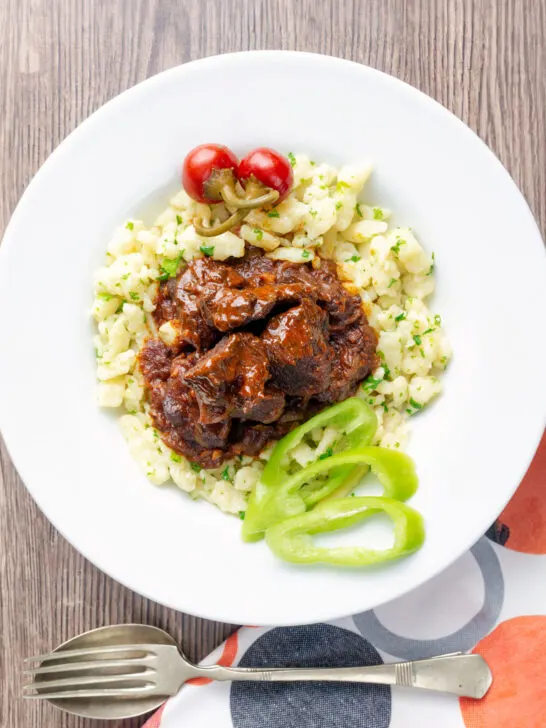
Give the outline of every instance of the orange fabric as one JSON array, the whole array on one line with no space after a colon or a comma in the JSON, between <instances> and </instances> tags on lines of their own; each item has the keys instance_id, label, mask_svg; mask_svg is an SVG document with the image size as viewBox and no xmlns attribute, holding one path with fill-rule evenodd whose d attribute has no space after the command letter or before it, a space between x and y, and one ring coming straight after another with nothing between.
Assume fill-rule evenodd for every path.
<instances>
[{"instance_id":1,"label":"orange fabric","mask_svg":"<svg viewBox=\"0 0 546 728\"><path fill-rule=\"evenodd\" d=\"M544 728L546 724L546 616L523 616L508 620L498 625L493 632L481 641L474 650L486 659L493 673L493 684L485 698L479 701L462 698L459 703L466 728Z\"/></svg>"},{"instance_id":2,"label":"orange fabric","mask_svg":"<svg viewBox=\"0 0 546 728\"><path fill-rule=\"evenodd\" d=\"M545 433L534 458L523 480L514 496L499 518L500 522L506 525L510 530L510 535L505 545L507 548L520 552L532 554L546 554L546 433Z\"/></svg>"},{"instance_id":3,"label":"orange fabric","mask_svg":"<svg viewBox=\"0 0 546 728\"><path fill-rule=\"evenodd\" d=\"M238 647L238 633L234 632L225 642L222 654L217 663L218 665L227 667L232 665L237 655ZM209 678L195 678L194 679L188 680L186 684L197 685L206 685L212 682Z\"/></svg>"},{"instance_id":4,"label":"orange fabric","mask_svg":"<svg viewBox=\"0 0 546 728\"><path fill-rule=\"evenodd\" d=\"M166 704L165 702L149 719L142 728L160 728L161 717L165 708Z\"/></svg>"}]
</instances>

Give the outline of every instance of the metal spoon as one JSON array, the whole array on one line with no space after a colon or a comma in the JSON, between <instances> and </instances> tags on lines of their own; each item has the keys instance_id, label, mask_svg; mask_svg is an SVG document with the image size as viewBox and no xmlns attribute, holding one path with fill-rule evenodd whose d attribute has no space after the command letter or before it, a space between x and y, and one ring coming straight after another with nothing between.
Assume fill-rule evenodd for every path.
<instances>
[{"instance_id":1,"label":"metal spoon","mask_svg":"<svg viewBox=\"0 0 546 728\"><path fill-rule=\"evenodd\" d=\"M156 709L170 696L175 695L186 681L196 676L223 681L325 681L369 683L415 687L475 698L483 698L491 684L493 675L482 656L459 653L409 662L356 667L314 668L228 668L215 665L204 667L193 665L182 655L173 639L163 630L145 625L130 624L99 628L85 633L65 642L50 653L25 660L41 664L25 670L34 680L23 688L24 698L46 699L63 710L84 717L104 719L120 719L138 716Z\"/></svg>"}]
</instances>

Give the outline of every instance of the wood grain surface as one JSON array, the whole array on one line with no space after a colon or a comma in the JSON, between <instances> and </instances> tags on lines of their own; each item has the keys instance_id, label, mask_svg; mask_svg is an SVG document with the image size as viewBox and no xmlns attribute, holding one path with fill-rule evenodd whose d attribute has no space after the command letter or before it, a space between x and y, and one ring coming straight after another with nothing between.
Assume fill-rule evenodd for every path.
<instances>
[{"instance_id":1,"label":"wood grain surface","mask_svg":"<svg viewBox=\"0 0 546 728\"><path fill-rule=\"evenodd\" d=\"M163 69L203 56L232 51L275 48L313 51L353 59L396 75L440 101L477 132L499 156L525 194L544 234L546 227L546 0L50 0L0 0L0 235L29 180L60 141L94 110L124 89ZM128 621L145 622L166 628L183 644L192 658L201 658L234 628L230 625L215 624L177 613L140 597L109 579L82 558L47 522L28 495L2 445L0 457L0 728L97 726L102 724L67 716L46 705L26 704L20 698L22 658L48 649L76 633L105 624ZM2 349L0 335L0 356L15 355ZM141 719L123 725L142 725Z\"/></svg>"}]
</instances>

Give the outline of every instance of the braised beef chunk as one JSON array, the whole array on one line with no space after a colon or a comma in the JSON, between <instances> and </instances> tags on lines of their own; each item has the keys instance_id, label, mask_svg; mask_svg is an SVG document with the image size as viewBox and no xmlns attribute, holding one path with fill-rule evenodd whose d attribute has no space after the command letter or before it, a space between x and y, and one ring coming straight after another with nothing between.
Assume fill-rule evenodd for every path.
<instances>
[{"instance_id":1,"label":"braised beef chunk","mask_svg":"<svg viewBox=\"0 0 546 728\"><path fill-rule=\"evenodd\" d=\"M168 347L159 339L148 339L139 355L139 367L146 383L153 422L166 444L204 467L212 468L237 455L256 455L272 440L278 439L326 405L341 400L354 393L359 382L376 367L377 336L368 323L359 297L349 293L337 277L335 264L322 260L320 268L269 259L255 247L243 259L219 262L206 258L191 261L179 277L160 284L154 315L157 327L170 320L180 333L175 346Z\"/></svg>"},{"instance_id":2,"label":"braised beef chunk","mask_svg":"<svg viewBox=\"0 0 546 728\"><path fill-rule=\"evenodd\" d=\"M269 285L277 282L277 275L280 263L267 258L258 248L251 248L243 258L235 261L233 266L236 271L245 281L247 286L252 287L259 287L265 285Z\"/></svg>"},{"instance_id":3,"label":"braised beef chunk","mask_svg":"<svg viewBox=\"0 0 546 728\"><path fill-rule=\"evenodd\" d=\"M225 338L206 354L190 369L185 374L182 381L188 384L196 393L200 414L200 421L207 424L221 421L227 417L234 417L254 420L265 423L275 421L284 410L284 393L270 388L266 388L266 383L270 378L268 359L264 346L258 338L249 333L235 333Z\"/></svg>"},{"instance_id":4,"label":"braised beef chunk","mask_svg":"<svg viewBox=\"0 0 546 728\"><path fill-rule=\"evenodd\" d=\"M178 291L172 280L160 287L156 303L156 309L153 314L157 327L169 321L176 322L176 328L181 333L179 337L188 349L194 348L200 350L205 350L215 343L219 336L217 332L206 323L199 309L199 298L192 293L182 294L182 299L177 295Z\"/></svg>"},{"instance_id":5,"label":"braised beef chunk","mask_svg":"<svg viewBox=\"0 0 546 728\"><path fill-rule=\"evenodd\" d=\"M350 295L337 277L335 264L331 261L322 261L321 268L316 270L300 265L285 265L279 271L277 278L278 282L298 283L304 287L306 293L317 301L329 314L331 330L347 326L361 319L363 312L360 298L356 295Z\"/></svg>"},{"instance_id":6,"label":"braised beef chunk","mask_svg":"<svg viewBox=\"0 0 546 728\"><path fill-rule=\"evenodd\" d=\"M167 382L156 381L150 389L150 402L154 426L160 431L162 438L169 446L186 456L189 460L199 462L205 467L215 467L224 460L230 427L229 419L210 425L199 422L199 409L195 395L191 388L181 382L179 378L171 377Z\"/></svg>"},{"instance_id":7,"label":"braised beef chunk","mask_svg":"<svg viewBox=\"0 0 546 728\"><path fill-rule=\"evenodd\" d=\"M171 370L171 365L172 361L168 347L159 339L151 339L146 341L138 356L140 370L147 383L151 383L158 379L165 380L169 378Z\"/></svg>"},{"instance_id":8,"label":"braised beef chunk","mask_svg":"<svg viewBox=\"0 0 546 728\"><path fill-rule=\"evenodd\" d=\"M176 295L182 301L187 294L201 295L204 289L212 289L215 287L224 286L232 288L239 288L245 286L245 280L234 267L221 263L210 258L205 257L196 259L190 262L185 270L178 279L176 287Z\"/></svg>"},{"instance_id":9,"label":"braised beef chunk","mask_svg":"<svg viewBox=\"0 0 546 728\"><path fill-rule=\"evenodd\" d=\"M214 326L210 326L205 320L201 311L200 304L204 294L210 296L221 287L235 288L244 285L245 281L235 270L207 258L193 260L176 281L170 281L160 288L155 316L156 321L159 326L169 320L177 320L181 338L191 347L201 350L206 350L220 338Z\"/></svg>"},{"instance_id":10,"label":"braised beef chunk","mask_svg":"<svg viewBox=\"0 0 546 728\"><path fill-rule=\"evenodd\" d=\"M294 304L302 298L302 290L300 285L267 285L241 290L235 290L227 288L220 288L211 296L202 300L201 309L207 324L222 332L226 332L264 318L277 306L288 303Z\"/></svg>"},{"instance_id":11,"label":"braised beef chunk","mask_svg":"<svg viewBox=\"0 0 546 728\"><path fill-rule=\"evenodd\" d=\"M377 345L377 337L374 330L369 326L354 325L332 335L331 344L334 354L331 379L328 388L317 396L319 400L326 403L334 403L347 398L355 393L358 383L370 374L377 364L375 353Z\"/></svg>"},{"instance_id":12,"label":"braised beef chunk","mask_svg":"<svg viewBox=\"0 0 546 728\"><path fill-rule=\"evenodd\" d=\"M328 342L328 315L311 300L306 298L297 306L275 316L270 320L261 337L266 349L271 367L273 383L289 395L306 396L310 397L322 391L329 380L331 368L331 352Z\"/></svg>"}]
</instances>

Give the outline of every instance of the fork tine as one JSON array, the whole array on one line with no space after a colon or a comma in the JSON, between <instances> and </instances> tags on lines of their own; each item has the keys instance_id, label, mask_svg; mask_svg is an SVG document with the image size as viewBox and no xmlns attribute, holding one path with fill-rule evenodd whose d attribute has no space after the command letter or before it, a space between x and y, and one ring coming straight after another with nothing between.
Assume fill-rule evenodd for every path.
<instances>
[{"instance_id":1,"label":"fork tine","mask_svg":"<svg viewBox=\"0 0 546 728\"><path fill-rule=\"evenodd\" d=\"M90 657L94 655L105 654L117 654L127 652L133 652L155 654L154 649L155 645L114 645L102 647L93 647L76 650L63 650L30 657L24 659L24 663L35 662L41 662L71 658Z\"/></svg>"},{"instance_id":2,"label":"fork tine","mask_svg":"<svg viewBox=\"0 0 546 728\"><path fill-rule=\"evenodd\" d=\"M98 698L110 699L115 698L134 698L149 697L152 695L165 695L167 698L167 694L160 691L156 692L154 687L135 688L127 687L128 688L110 689L89 689L58 691L38 693L23 692L23 698L31 700L44 699L42 700L63 699L70 699L75 698L79 699Z\"/></svg>"},{"instance_id":3,"label":"fork tine","mask_svg":"<svg viewBox=\"0 0 546 728\"><path fill-rule=\"evenodd\" d=\"M23 691L35 690L39 691L57 688L77 689L81 687L90 686L97 688L102 686L106 686L111 683L118 683L115 687L120 688L126 687L153 688L156 682L150 679L155 672L150 670L144 673L139 673L135 675L89 675L74 677L44 680L39 682L34 682L23 686Z\"/></svg>"},{"instance_id":4,"label":"fork tine","mask_svg":"<svg viewBox=\"0 0 546 728\"><path fill-rule=\"evenodd\" d=\"M43 675L52 673L73 672L77 672L87 670L98 670L106 668L124 668L128 670L139 668L145 668L154 664L155 656L149 655L142 658L112 660L100 660L71 662L51 664L41 667L23 670L23 674L30 676ZM142 670L137 670L135 674L141 674Z\"/></svg>"}]
</instances>

